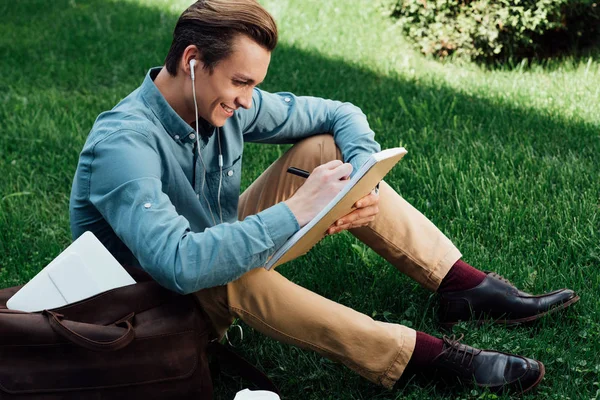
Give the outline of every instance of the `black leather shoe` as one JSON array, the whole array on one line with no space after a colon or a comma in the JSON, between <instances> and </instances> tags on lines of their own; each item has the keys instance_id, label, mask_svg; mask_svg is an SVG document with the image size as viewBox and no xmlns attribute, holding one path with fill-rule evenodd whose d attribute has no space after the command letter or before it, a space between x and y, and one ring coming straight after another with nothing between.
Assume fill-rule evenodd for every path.
<instances>
[{"instance_id":1,"label":"black leather shoe","mask_svg":"<svg viewBox=\"0 0 600 400\"><path fill-rule=\"evenodd\" d=\"M577 302L580 298L572 290L563 289L536 296L520 291L507 280L495 273L488 273L486 277L478 286L464 291L446 292L440 293L439 321L441 326L450 327L460 321L475 319L481 322L491 322L508 325L517 325L537 320L543 316L565 308Z\"/></svg>"},{"instance_id":2,"label":"black leather shoe","mask_svg":"<svg viewBox=\"0 0 600 400\"><path fill-rule=\"evenodd\" d=\"M540 383L545 373L544 365L538 361L515 355L486 350L481 350L459 343L463 336L458 338L443 336L444 345L442 353L434 359L433 366L438 374L446 378L457 378L464 384L474 384L479 387L486 388L495 393L502 393L521 394L527 392Z\"/></svg>"}]
</instances>

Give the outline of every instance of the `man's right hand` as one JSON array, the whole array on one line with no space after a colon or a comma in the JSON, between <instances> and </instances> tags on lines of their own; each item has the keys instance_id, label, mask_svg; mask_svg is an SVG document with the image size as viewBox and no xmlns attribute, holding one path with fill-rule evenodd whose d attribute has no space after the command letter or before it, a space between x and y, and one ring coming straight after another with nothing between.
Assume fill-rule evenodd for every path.
<instances>
[{"instance_id":1,"label":"man's right hand","mask_svg":"<svg viewBox=\"0 0 600 400\"><path fill-rule=\"evenodd\" d=\"M320 212L344 187L348 183L348 179L352 171L352 165L338 160L334 160L315 168L302 186L298 189L294 195L285 202L295 216L300 226L304 226Z\"/></svg>"}]
</instances>

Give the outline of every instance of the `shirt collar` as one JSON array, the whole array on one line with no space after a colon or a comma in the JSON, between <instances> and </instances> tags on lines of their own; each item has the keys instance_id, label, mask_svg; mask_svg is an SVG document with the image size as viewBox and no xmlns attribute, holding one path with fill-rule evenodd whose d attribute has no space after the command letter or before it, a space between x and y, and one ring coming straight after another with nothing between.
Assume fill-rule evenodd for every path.
<instances>
[{"instance_id":1,"label":"shirt collar","mask_svg":"<svg viewBox=\"0 0 600 400\"><path fill-rule=\"evenodd\" d=\"M156 67L149 70L140 88L140 92L142 97L150 109L161 123L166 131L174 140L186 143L193 143L196 139L196 131L177 114L165 99L156 86L153 81L163 67ZM207 137L212 134L214 127L204 120L200 118L199 124L199 131L202 137Z\"/></svg>"}]
</instances>

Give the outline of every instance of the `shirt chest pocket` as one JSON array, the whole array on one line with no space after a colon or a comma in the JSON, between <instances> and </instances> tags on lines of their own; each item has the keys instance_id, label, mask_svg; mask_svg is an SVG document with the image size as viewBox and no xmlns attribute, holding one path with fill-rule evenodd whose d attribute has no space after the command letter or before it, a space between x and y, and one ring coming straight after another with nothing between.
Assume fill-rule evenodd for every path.
<instances>
[{"instance_id":1,"label":"shirt chest pocket","mask_svg":"<svg viewBox=\"0 0 600 400\"><path fill-rule=\"evenodd\" d=\"M222 171L218 171L207 173L207 177L206 181L211 195L211 202L217 206L215 213L218 217L219 209L219 199L222 212L222 216L223 222L232 222L237 221L237 209L240 192L242 157L241 155L229 165L224 165Z\"/></svg>"}]
</instances>

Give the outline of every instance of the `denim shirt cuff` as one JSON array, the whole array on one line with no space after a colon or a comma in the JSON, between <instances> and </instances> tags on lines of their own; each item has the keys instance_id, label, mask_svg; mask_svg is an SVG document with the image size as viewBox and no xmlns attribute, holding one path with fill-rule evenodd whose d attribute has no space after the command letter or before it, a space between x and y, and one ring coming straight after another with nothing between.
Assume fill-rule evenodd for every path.
<instances>
[{"instance_id":1,"label":"denim shirt cuff","mask_svg":"<svg viewBox=\"0 0 600 400\"><path fill-rule=\"evenodd\" d=\"M353 177L356 173L370 157L372 155L370 154L361 154L361 155L354 156L350 162L351 166L352 165L353 169L349 177Z\"/></svg>"},{"instance_id":2,"label":"denim shirt cuff","mask_svg":"<svg viewBox=\"0 0 600 400\"><path fill-rule=\"evenodd\" d=\"M274 244L274 248L276 249L282 246L288 238L301 228L300 227L295 216L289 208L284 202L281 202L263 211L258 214L265 225Z\"/></svg>"}]
</instances>

